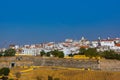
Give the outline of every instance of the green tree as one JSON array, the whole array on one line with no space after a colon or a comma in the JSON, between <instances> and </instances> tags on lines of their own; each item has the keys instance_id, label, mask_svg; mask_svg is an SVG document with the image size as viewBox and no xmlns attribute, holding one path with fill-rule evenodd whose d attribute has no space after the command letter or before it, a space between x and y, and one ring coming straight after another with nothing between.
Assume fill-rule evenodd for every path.
<instances>
[{"instance_id":1,"label":"green tree","mask_svg":"<svg viewBox=\"0 0 120 80\"><path fill-rule=\"evenodd\" d=\"M64 54L63 51L59 51L58 56L60 58L64 58Z\"/></svg>"},{"instance_id":2,"label":"green tree","mask_svg":"<svg viewBox=\"0 0 120 80\"><path fill-rule=\"evenodd\" d=\"M67 56L72 57L74 56L74 55L72 53Z\"/></svg>"},{"instance_id":3,"label":"green tree","mask_svg":"<svg viewBox=\"0 0 120 80\"><path fill-rule=\"evenodd\" d=\"M64 55L63 51L54 50L54 51L49 52L55 57L64 58Z\"/></svg>"},{"instance_id":4,"label":"green tree","mask_svg":"<svg viewBox=\"0 0 120 80\"><path fill-rule=\"evenodd\" d=\"M112 50L108 51L105 51L101 53L101 56L107 59L115 59L120 60L120 54L118 54Z\"/></svg>"},{"instance_id":5,"label":"green tree","mask_svg":"<svg viewBox=\"0 0 120 80\"><path fill-rule=\"evenodd\" d=\"M96 49L97 48L90 48L86 50L85 53L86 56L90 57L90 58L99 56L99 54Z\"/></svg>"},{"instance_id":6,"label":"green tree","mask_svg":"<svg viewBox=\"0 0 120 80\"><path fill-rule=\"evenodd\" d=\"M50 52L54 57L58 57L58 55L59 51L57 50L52 51Z\"/></svg>"},{"instance_id":7,"label":"green tree","mask_svg":"<svg viewBox=\"0 0 120 80\"><path fill-rule=\"evenodd\" d=\"M51 53L50 55L50 52L47 52L46 55L48 57L50 57Z\"/></svg>"},{"instance_id":8,"label":"green tree","mask_svg":"<svg viewBox=\"0 0 120 80\"><path fill-rule=\"evenodd\" d=\"M43 49L40 53L40 56L44 56L46 54L44 50Z\"/></svg>"},{"instance_id":9,"label":"green tree","mask_svg":"<svg viewBox=\"0 0 120 80\"><path fill-rule=\"evenodd\" d=\"M5 75L3 76L8 76L10 72L10 69L8 68L3 68L1 69L0 70L0 76Z\"/></svg>"},{"instance_id":10,"label":"green tree","mask_svg":"<svg viewBox=\"0 0 120 80\"><path fill-rule=\"evenodd\" d=\"M84 48L80 48L79 53L79 55L85 55L86 49Z\"/></svg>"},{"instance_id":11,"label":"green tree","mask_svg":"<svg viewBox=\"0 0 120 80\"><path fill-rule=\"evenodd\" d=\"M4 54L5 52L4 56L15 56L16 52L16 50L14 49L10 49L12 48L5 50Z\"/></svg>"}]
</instances>

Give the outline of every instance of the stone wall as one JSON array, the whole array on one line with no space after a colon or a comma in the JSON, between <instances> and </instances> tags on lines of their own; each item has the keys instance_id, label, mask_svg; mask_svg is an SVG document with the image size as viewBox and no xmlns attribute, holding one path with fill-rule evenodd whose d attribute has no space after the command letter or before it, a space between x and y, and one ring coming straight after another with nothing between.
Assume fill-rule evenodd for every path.
<instances>
[{"instance_id":1,"label":"stone wall","mask_svg":"<svg viewBox=\"0 0 120 80\"><path fill-rule=\"evenodd\" d=\"M120 71L120 61L118 60L101 60L100 63L101 70L114 71Z\"/></svg>"},{"instance_id":2,"label":"stone wall","mask_svg":"<svg viewBox=\"0 0 120 80\"><path fill-rule=\"evenodd\" d=\"M55 66L64 67L77 68L90 68L95 70L98 69L98 64L97 60L81 60L67 59L59 59L55 58L57 59L53 58L43 58L45 59L42 58L40 59L35 59L34 62L33 62L35 66L40 66L38 65L45 66Z\"/></svg>"},{"instance_id":3,"label":"stone wall","mask_svg":"<svg viewBox=\"0 0 120 80\"><path fill-rule=\"evenodd\" d=\"M68 59L52 58L44 58L38 57L28 56L30 57L23 56L25 57L21 56L23 57L0 57L0 68L3 67L11 67L11 64L14 63L15 63L15 66L33 66L31 65L36 66L57 66L62 67L77 68L91 68L92 70L96 70L100 69L103 70L116 71L120 71L120 61L116 60L99 60L101 61L95 60L82 60Z\"/></svg>"},{"instance_id":4,"label":"stone wall","mask_svg":"<svg viewBox=\"0 0 120 80\"><path fill-rule=\"evenodd\" d=\"M15 63L15 66L33 66L31 65L38 66L56 66L63 67L78 68L90 68L95 70L98 69L98 64L97 60L81 60L67 59L53 58L48 58L34 57L4 57L0 58L0 60L2 64L1 63L0 67L5 67L6 66L10 67L12 63Z\"/></svg>"},{"instance_id":5,"label":"stone wall","mask_svg":"<svg viewBox=\"0 0 120 80\"><path fill-rule=\"evenodd\" d=\"M9 67L9 62L0 62L0 68L7 67Z\"/></svg>"},{"instance_id":6,"label":"stone wall","mask_svg":"<svg viewBox=\"0 0 120 80\"><path fill-rule=\"evenodd\" d=\"M24 58L24 57L21 59L19 61L17 57L0 57L0 68L5 67L12 67L12 64L14 64L14 66L32 66L33 65L33 61L31 60L32 61L27 60L26 61L27 57ZM24 61L24 59L25 59L25 60Z\"/></svg>"}]
</instances>

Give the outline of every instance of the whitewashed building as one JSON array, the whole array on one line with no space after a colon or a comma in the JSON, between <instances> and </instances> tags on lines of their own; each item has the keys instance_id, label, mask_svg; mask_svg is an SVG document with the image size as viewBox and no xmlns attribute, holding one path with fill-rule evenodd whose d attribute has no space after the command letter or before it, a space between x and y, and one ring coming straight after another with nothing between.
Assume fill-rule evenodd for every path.
<instances>
[{"instance_id":1,"label":"whitewashed building","mask_svg":"<svg viewBox=\"0 0 120 80\"><path fill-rule=\"evenodd\" d=\"M32 48L22 48L22 55L31 55L35 56L39 54L40 54L41 50L42 49Z\"/></svg>"},{"instance_id":2,"label":"whitewashed building","mask_svg":"<svg viewBox=\"0 0 120 80\"><path fill-rule=\"evenodd\" d=\"M92 42L92 47L95 48L99 46L99 42L97 41L92 41L91 44Z\"/></svg>"},{"instance_id":3,"label":"whitewashed building","mask_svg":"<svg viewBox=\"0 0 120 80\"><path fill-rule=\"evenodd\" d=\"M115 44L114 40L101 40L100 43L101 46L106 46L111 47L115 46Z\"/></svg>"}]
</instances>

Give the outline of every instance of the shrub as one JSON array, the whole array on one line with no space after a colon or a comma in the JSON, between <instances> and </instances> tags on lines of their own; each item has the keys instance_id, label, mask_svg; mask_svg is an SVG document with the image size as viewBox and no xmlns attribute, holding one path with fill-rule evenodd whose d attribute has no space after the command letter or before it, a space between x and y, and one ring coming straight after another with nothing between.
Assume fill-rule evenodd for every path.
<instances>
[{"instance_id":1,"label":"shrub","mask_svg":"<svg viewBox=\"0 0 120 80\"><path fill-rule=\"evenodd\" d=\"M8 76L10 72L10 69L8 68L3 68L1 69L0 70L0 75L2 76L3 75Z\"/></svg>"},{"instance_id":2,"label":"shrub","mask_svg":"<svg viewBox=\"0 0 120 80\"><path fill-rule=\"evenodd\" d=\"M15 73L16 78L19 79L21 77L21 73L20 72L16 72L18 73Z\"/></svg>"}]
</instances>

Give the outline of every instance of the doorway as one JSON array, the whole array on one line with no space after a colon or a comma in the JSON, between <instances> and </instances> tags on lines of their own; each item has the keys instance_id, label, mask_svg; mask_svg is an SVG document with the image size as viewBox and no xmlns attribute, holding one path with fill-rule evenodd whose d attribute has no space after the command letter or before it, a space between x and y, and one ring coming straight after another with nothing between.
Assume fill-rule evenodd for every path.
<instances>
[{"instance_id":1,"label":"doorway","mask_svg":"<svg viewBox=\"0 0 120 80\"><path fill-rule=\"evenodd\" d=\"M15 62L12 62L11 64L11 68L14 68L15 66Z\"/></svg>"}]
</instances>

